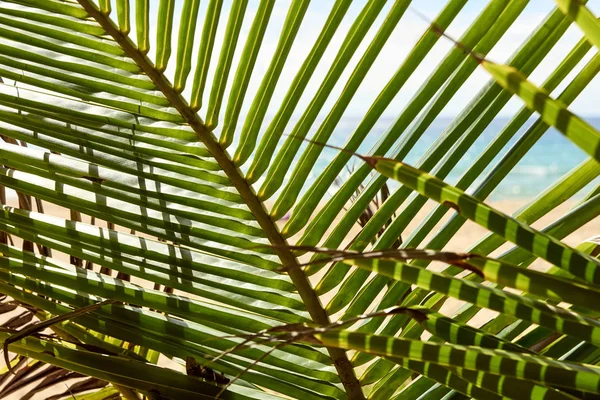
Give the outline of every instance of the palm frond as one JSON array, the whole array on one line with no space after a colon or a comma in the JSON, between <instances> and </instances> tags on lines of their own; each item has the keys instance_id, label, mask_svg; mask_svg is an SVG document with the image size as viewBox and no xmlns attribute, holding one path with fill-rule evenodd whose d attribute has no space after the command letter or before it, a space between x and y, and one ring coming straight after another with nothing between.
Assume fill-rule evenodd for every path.
<instances>
[{"instance_id":1,"label":"palm frond","mask_svg":"<svg viewBox=\"0 0 600 400\"><path fill-rule=\"evenodd\" d=\"M508 60L489 61L528 8L527 0L495 0L480 4L460 38L446 41L474 1L449 0L423 28L419 39L401 61L388 62L386 52L410 19L422 20L416 1L327 2L292 0L286 8L276 1L122 0L12 0L0 2L0 221L0 290L27 310L6 320L0 339L18 356L10 360L20 376L6 379L0 397L35 382L29 397L74 377L90 377L69 387L84 398L144 397L155 398L252 398L361 399L474 397L571 399L599 391L598 246L594 240L573 246L561 240L599 216L599 131L570 106L599 73L598 22L584 0L559 1ZM582 150L580 162L511 216L488 203L489 197L552 126ZM447 106L461 103L455 97L482 70L489 79L414 163L411 159ZM460 253L446 249L469 219L487 233ZM371 101L361 94L382 61L390 73ZM22 336L10 336L33 319L33 309L55 333L49 336L26 327ZM561 54L543 83L531 78L554 50ZM425 69L431 72L402 109L396 107L397 96L405 96ZM493 124L514 98L524 103L501 128ZM342 123L358 101L366 107L349 129ZM564 34L573 23L581 28L579 42L565 44ZM115 301L120 302L75 317L74 310ZM396 116L386 131L378 133L390 111ZM358 167L343 175L354 155L360 153ZM46 204L69 211L63 216L51 215ZM450 49L437 63L430 61L450 42ZM543 269L530 267L543 259L553 266ZM415 221L428 203L436 203L422 219ZM18 206L6 200L13 191L18 193ZM13 312L13 304L0 304L0 312ZM335 134L342 128L345 144Z\"/></svg>"}]
</instances>

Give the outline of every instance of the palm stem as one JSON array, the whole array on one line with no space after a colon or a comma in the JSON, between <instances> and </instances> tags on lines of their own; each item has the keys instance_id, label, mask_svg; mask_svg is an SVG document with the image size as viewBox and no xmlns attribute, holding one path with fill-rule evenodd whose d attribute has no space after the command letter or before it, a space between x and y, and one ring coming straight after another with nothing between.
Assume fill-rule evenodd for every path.
<instances>
[{"instance_id":1,"label":"palm stem","mask_svg":"<svg viewBox=\"0 0 600 400\"><path fill-rule=\"evenodd\" d=\"M152 62L142 53L138 49L128 36L121 33L116 25L89 0L77 0L86 11L122 48L154 83L157 87L178 111L204 144L221 167L246 203L275 249L284 267L289 271L289 275L314 322L320 325L330 325L330 320L308 280L301 268L296 258L287 247L287 243L270 217L262 202L260 202L253 189L245 179L240 171L233 163L229 155L221 146L212 133L185 100L172 86L163 73L156 70ZM351 364L344 350L333 348L328 348L329 354L344 386L349 399L365 399Z\"/></svg>"}]
</instances>

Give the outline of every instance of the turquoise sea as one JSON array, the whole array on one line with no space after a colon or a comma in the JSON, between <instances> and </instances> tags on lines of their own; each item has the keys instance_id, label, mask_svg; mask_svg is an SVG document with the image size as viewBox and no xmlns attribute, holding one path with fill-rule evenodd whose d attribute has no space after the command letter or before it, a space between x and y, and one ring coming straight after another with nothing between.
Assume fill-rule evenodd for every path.
<instances>
[{"instance_id":1,"label":"turquoise sea","mask_svg":"<svg viewBox=\"0 0 600 400\"><path fill-rule=\"evenodd\" d=\"M586 154L553 128L550 128L528 152L494 191L488 199L494 200L513 199L529 199L534 197L562 176L587 158ZM509 118L496 118L464 155L444 181L454 185L461 176L472 164L491 141L509 123ZM429 127L404 160L411 165L417 165L419 159L440 134L451 124L453 118L438 118ZM335 145L342 146L359 123L361 119L344 117L337 127L329 143ZM381 118L359 150L359 153L367 154L377 140L395 121L391 118ZM536 120L533 116L497 155L495 159L468 191L472 191L480 184L484 177ZM337 150L325 148L306 185L305 189L316 179L318 175L337 154ZM600 129L600 118L584 118L589 123ZM343 181L348 173L339 177ZM589 187L599 182L597 178ZM585 189L578 195L583 196ZM354 163L361 162L354 159Z\"/></svg>"}]
</instances>

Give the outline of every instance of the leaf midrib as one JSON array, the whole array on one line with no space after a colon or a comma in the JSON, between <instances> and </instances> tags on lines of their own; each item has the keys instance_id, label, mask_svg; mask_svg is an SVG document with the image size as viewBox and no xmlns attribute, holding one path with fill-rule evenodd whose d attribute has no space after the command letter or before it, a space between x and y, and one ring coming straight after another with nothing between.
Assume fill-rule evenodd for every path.
<instances>
[{"instance_id":1,"label":"leaf midrib","mask_svg":"<svg viewBox=\"0 0 600 400\"><path fill-rule=\"evenodd\" d=\"M299 266L299 262L287 247L287 243L270 217L266 209L244 177L239 169L235 166L227 152L222 148L215 137L199 117L190 107L187 102L172 86L166 77L160 72L155 69L153 64L146 55L142 54L128 36L123 35L111 19L106 16L89 0L77 0L89 15L110 35L153 82L194 131L199 139L203 143L231 181L265 233L296 288L314 322L320 325L330 325L330 319L321 304L309 281ZM343 384L349 399L365 399L351 364L344 350L336 348L327 348L330 356Z\"/></svg>"}]
</instances>

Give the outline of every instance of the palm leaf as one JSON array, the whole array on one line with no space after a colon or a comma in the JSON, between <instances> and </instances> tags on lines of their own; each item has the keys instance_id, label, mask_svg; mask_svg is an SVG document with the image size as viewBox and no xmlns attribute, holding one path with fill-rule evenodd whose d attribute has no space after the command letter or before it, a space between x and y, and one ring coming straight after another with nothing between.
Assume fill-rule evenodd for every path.
<instances>
[{"instance_id":1,"label":"palm leaf","mask_svg":"<svg viewBox=\"0 0 600 400\"><path fill-rule=\"evenodd\" d=\"M473 1L449 0L420 32L420 38L402 61L384 62L390 78L368 104L362 93L398 35L416 15L409 0L328 3L293 0L283 13L279 2L138 0L13 0L0 3L0 141L0 290L47 321L24 330L21 338L12 329L0 333L1 339L19 358L9 359L24 376L3 387L4 393L15 393L17 385L34 382L39 392L77 375L91 378L71 385L73 392L94 391L81 397L213 398L222 391L222 398L448 398L452 396L567 399L598 391L598 260L594 241L574 247L560 241L599 215L597 135L595 128L568 108L600 70L598 55L587 56L597 41L597 21L583 1L560 1L510 58L497 64L486 59L521 19L528 1L496 0L480 5L481 11L438 64L429 62ZM485 201L551 126L555 127L590 156L512 216ZM491 73L489 80L412 167L408 161L433 124L481 65ZM479 224L488 234L461 253L442 251L468 219ZM556 47L564 54L542 85L533 85L529 77ZM526 103L505 126L485 136L514 94ZM357 101L366 107L342 144L336 142L335 134ZM186 374L185 361L191 359L233 383L222 388L206 374ZM530 225L584 192L580 203L544 227ZM407 94L424 67L432 71L403 109L396 111L395 96ZM560 40L573 21L585 35L571 48ZM30 310L6 319L7 329L30 323ZM429 199L439 204L413 228L411 222ZM43 213L42 201L70 211L63 217ZM71 311L114 301L120 302L75 316ZM396 118L383 134L377 132L391 108ZM342 176L357 150L364 163ZM543 271L527 268L541 259L554 265ZM463 155L487 139L471 163ZM516 246L500 255L491 254L509 241ZM13 191L19 193L19 206L6 199ZM457 311L449 296L466 302ZM450 262L435 272L429 263ZM315 9L323 18L315 29ZM463 175L450 184L462 164ZM335 153L322 144L339 146Z\"/></svg>"}]
</instances>

